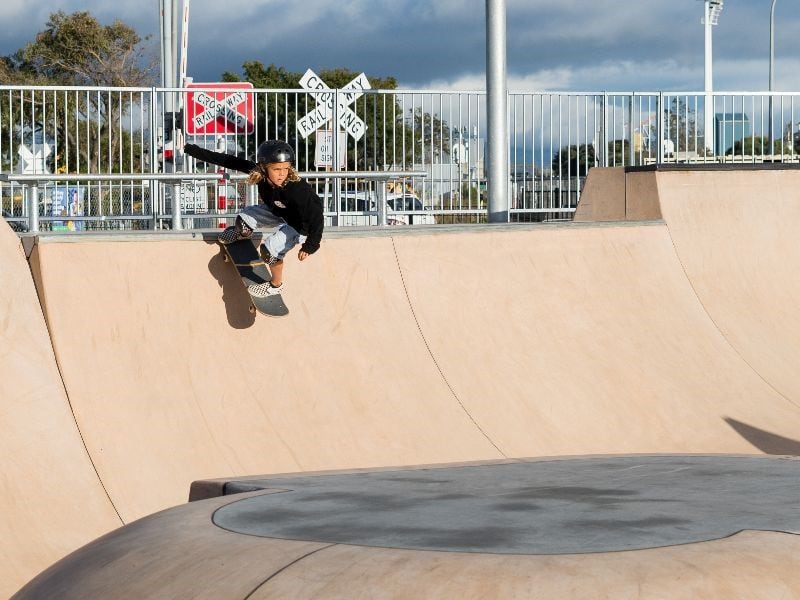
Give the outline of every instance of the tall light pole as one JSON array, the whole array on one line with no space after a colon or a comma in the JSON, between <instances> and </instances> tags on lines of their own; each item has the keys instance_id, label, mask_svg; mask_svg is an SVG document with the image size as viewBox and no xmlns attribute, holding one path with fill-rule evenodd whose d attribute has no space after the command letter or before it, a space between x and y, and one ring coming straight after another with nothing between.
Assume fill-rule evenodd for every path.
<instances>
[{"instance_id":1,"label":"tall light pole","mask_svg":"<svg viewBox=\"0 0 800 600\"><path fill-rule=\"evenodd\" d=\"M769 64L769 89L768 124L769 138L771 142L771 149L773 146L773 99L772 95L774 83L774 15L776 0L772 0L770 12L770 30L769 41L770 45ZM772 152L774 155L774 148Z\"/></svg>"},{"instance_id":2,"label":"tall light pole","mask_svg":"<svg viewBox=\"0 0 800 600\"><path fill-rule=\"evenodd\" d=\"M714 116L713 85L713 60L712 37L712 26L717 25L720 12L722 11L724 0L704 0L704 16L702 22L705 28L705 90L704 127L705 145L713 156L715 152L715 146L713 120Z\"/></svg>"},{"instance_id":3,"label":"tall light pole","mask_svg":"<svg viewBox=\"0 0 800 600\"><path fill-rule=\"evenodd\" d=\"M486 0L486 50L487 121L488 161L487 168L488 216L489 222L507 222L509 214L509 202L508 193L509 187L508 148L506 54L506 9L505 0Z\"/></svg>"}]
</instances>

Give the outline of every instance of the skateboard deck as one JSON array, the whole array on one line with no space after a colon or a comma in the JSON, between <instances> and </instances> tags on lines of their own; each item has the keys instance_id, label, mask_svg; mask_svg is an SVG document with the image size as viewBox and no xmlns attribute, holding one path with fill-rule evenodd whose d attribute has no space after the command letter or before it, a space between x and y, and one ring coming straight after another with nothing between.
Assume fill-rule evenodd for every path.
<instances>
[{"instance_id":1,"label":"skateboard deck","mask_svg":"<svg viewBox=\"0 0 800 600\"><path fill-rule=\"evenodd\" d=\"M223 259L235 266L246 290L249 285L263 283L271 280L271 274L266 264L261 258L257 249L251 240L244 239L225 245L220 243ZM269 316L277 317L287 315L289 310L280 294L263 297L256 297L248 292L251 303L250 311L254 313L256 311Z\"/></svg>"}]
</instances>

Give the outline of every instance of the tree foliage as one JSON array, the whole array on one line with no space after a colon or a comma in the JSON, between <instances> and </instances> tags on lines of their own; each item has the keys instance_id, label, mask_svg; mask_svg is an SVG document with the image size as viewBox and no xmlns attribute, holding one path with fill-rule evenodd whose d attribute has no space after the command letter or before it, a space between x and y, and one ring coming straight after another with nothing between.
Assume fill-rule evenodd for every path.
<instances>
[{"instance_id":1,"label":"tree foliage","mask_svg":"<svg viewBox=\"0 0 800 600\"><path fill-rule=\"evenodd\" d=\"M353 168L363 170L380 170L391 167L397 168L410 167L415 161L428 160L440 151L449 152L449 145L440 132L448 132L448 125L435 116L418 109L405 112L397 95L384 93L398 88L395 77L368 77L371 88L384 91L380 93L367 92L350 106L367 125L366 134L357 142L348 139L348 163ZM257 129L252 140L283 139L302 148L295 126L297 120L313 110L316 105L312 94L300 94L288 90L297 90L302 74L271 64L265 67L259 60L244 63L241 75L230 72L223 73L222 80L228 82L248 81L257 89L275 90L274 93L258 94L256 107ZM331 89L342 89L360 74L348 69L339 68L319 71L318 75ZM311 169L315 146L315 135L308 138L307 152L297 158L301 169Z\"/></svg>"},{"instance_id":2,"label":"tree foliage","mask_svg":"<svg viewBox=\"0 0 800 600\"><path fill-rule=\"evenodd\" d=\"M781 154L784 150L784 143L781 139L770 141L769 136L749 136L735 142L732 147L728 148L725 153L726 155L743 156L754 156L776 154ZM786 152L791 154L791 146L787 144Z\"/></svg>"},{"instance_id":3,"label":"tree foliage","mask_svg":"<svg viewBox=\"0 0 800 600\"><path fill-rule=\"evenodd\" d=\"M135 30L117 19L109 25L102 25L90 13L83 11L70 14L59 11L51 14L45 29L37 34L34 40L11 55L0 58L0 83L7 85L137 87L152 85L155 79L155 60L148 58L147 38L141 38ZM2 132L5 138L23 134L13 125L19 122L19 112L25 111L25 120L49 137L60 141L62 158L88 172L107 172L120 170L123 166L118 158L124 148L131 143L130 133L122 130L119 124L129 105L123 92L81 93L65 95L62 102L49 101L46 92L14 91L8 101L9 110L3 112ZM128 164L123 167L129 171L134 165ZM131 152L122 152L128 158Z\"/></svg>"},{"instance_id":4,"label":"tree foliage","mask_svg":"<svg viewBox=\"0 0 800 600\"><path fill-rule=\"evenodd\" d=\"M554 173L562 177L573 176L585 176L591 167L596 166L597 162L594 145L590 144L575 145L565 146L555 153L551 163L551 167Z\"/></svg>"},{"instance_id":5,"label":"tree foliage","mask_svg":"<svg viewBox=\"0 0 800 600\"><path fill-rule=\"evenodd\" d=\"M143 39L129 26L118 20L108 25L102 25L89 12L77 12L69 15L59 10L51 15L45 30L37 34L35 41L27 45L22 51L21 56L27 68L55 83L66 85L107 86L119 87L148 85L153 79L152 70L143 65L145 48L143 44L149 37Z\"/></svg>"},{"instance_id":6,"label":"tree foliage","mask_svg":"<svg viewBox=\"0 0 800 600\"><path fill-rule=\"evenodd\" d=\"M687 102L685 98L681 97L675 97L664 111L668 134L668 138L673 141L676 152L696 151L698 142L702 140L702 136L698 138L696 118L696 112Z\"/></svg>"}]
</instances>

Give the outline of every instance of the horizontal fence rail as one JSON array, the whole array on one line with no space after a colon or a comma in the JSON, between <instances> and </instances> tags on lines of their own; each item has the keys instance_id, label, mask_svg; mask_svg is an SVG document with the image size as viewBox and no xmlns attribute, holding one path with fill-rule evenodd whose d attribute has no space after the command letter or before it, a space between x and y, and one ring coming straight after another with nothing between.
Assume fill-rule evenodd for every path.
<instances>
[{"instance_id":1,"label":"horizontal fence rail","mask_svg":"<svg viewBox=\"0 0 800 600\"><path fill-rule=\"evenodd\" d=\"M218 84L208 89L32 87L0 86L0 173L5 174L0 190L1 214L15 226L73 230L224 226L232 214L258 199L243 178L183 155L183 145L190 142L214 150L252 158L259 144L268 138L286 140L295 150L298 167L324 200L326 224L339 226L485 222L487 217L486 128L486 96L484 91L364 90L357 94L343 90L255 89L239 84ZM508 94L510 221L570 219L580 198L588 169L595 167L673 163L733 163L798 162L800 155L800 93L734 92L625 92L512 92ZM406 175L381 179L366 174L388 172ZM37 185L21 176L42 175ZM301 118L311 128L301 131L296 124Z\"/></svg>"},{"instance_id":2,"label":"horizontal fence rail","mask_svg":"<svg viewBox=\"0 0 800 600\"><path fill-rule=\"evenodd\" d=\"M160 173L156 174L66 174L55 175L35 174L0 174L0 184L10 184L21 188L20 200L22 217L8 217L18 231L39 232L43 221L49 230L143 229L139 225L144 221L150 222L143 228L165 228L178 229L204 227L225 227L243 206L254 204L257 198L251 193L232 213L227 202L210 211L208 205L187 207L187 202L172 202L172 198L182 198L211 182L223 190L231 186L244 185L247 174ZM349 225L392 225L394 219L412 219L419 208L396 201L391 191L406 186L407 182L428 177L426 172L376 172L332 171L328 172L299 172L300 176L319 187L322 182L327 190L332 181L332 190L340 189L339 182L357 181L370 183L371 191L353 199L332 197L326 209L327 225L338 225L342 219ZM115 200L124 205L115 210L113 204ZM227 194L221 190L220 197L227 200ZM252 186L245 186L252 193Z\"/></svg>"}]
</instances>

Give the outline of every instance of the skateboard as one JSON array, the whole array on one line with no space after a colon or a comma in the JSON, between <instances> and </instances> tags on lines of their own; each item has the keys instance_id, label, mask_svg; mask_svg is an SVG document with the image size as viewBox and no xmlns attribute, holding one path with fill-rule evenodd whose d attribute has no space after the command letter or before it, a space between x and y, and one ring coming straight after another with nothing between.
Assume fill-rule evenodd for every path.
<instances>
[{"instance_id":1,"label":"skateboard","mask_svg":"<svg viewBox=\"0 0 800 600\"><path fill-rule=\"evenodd\" d=\"M262 260L256 247L251 240L244 239L226 245L219 243L224 262L230 262L235 266L245 288L252 284L260 284L271 280L271 274L266 263ZM289 311L280 294L263 297L256 297L248 292L251 302L250 311L253 315L256 311L269 316L278 317L287 315Z\"/></svg>"}]
</instances>

